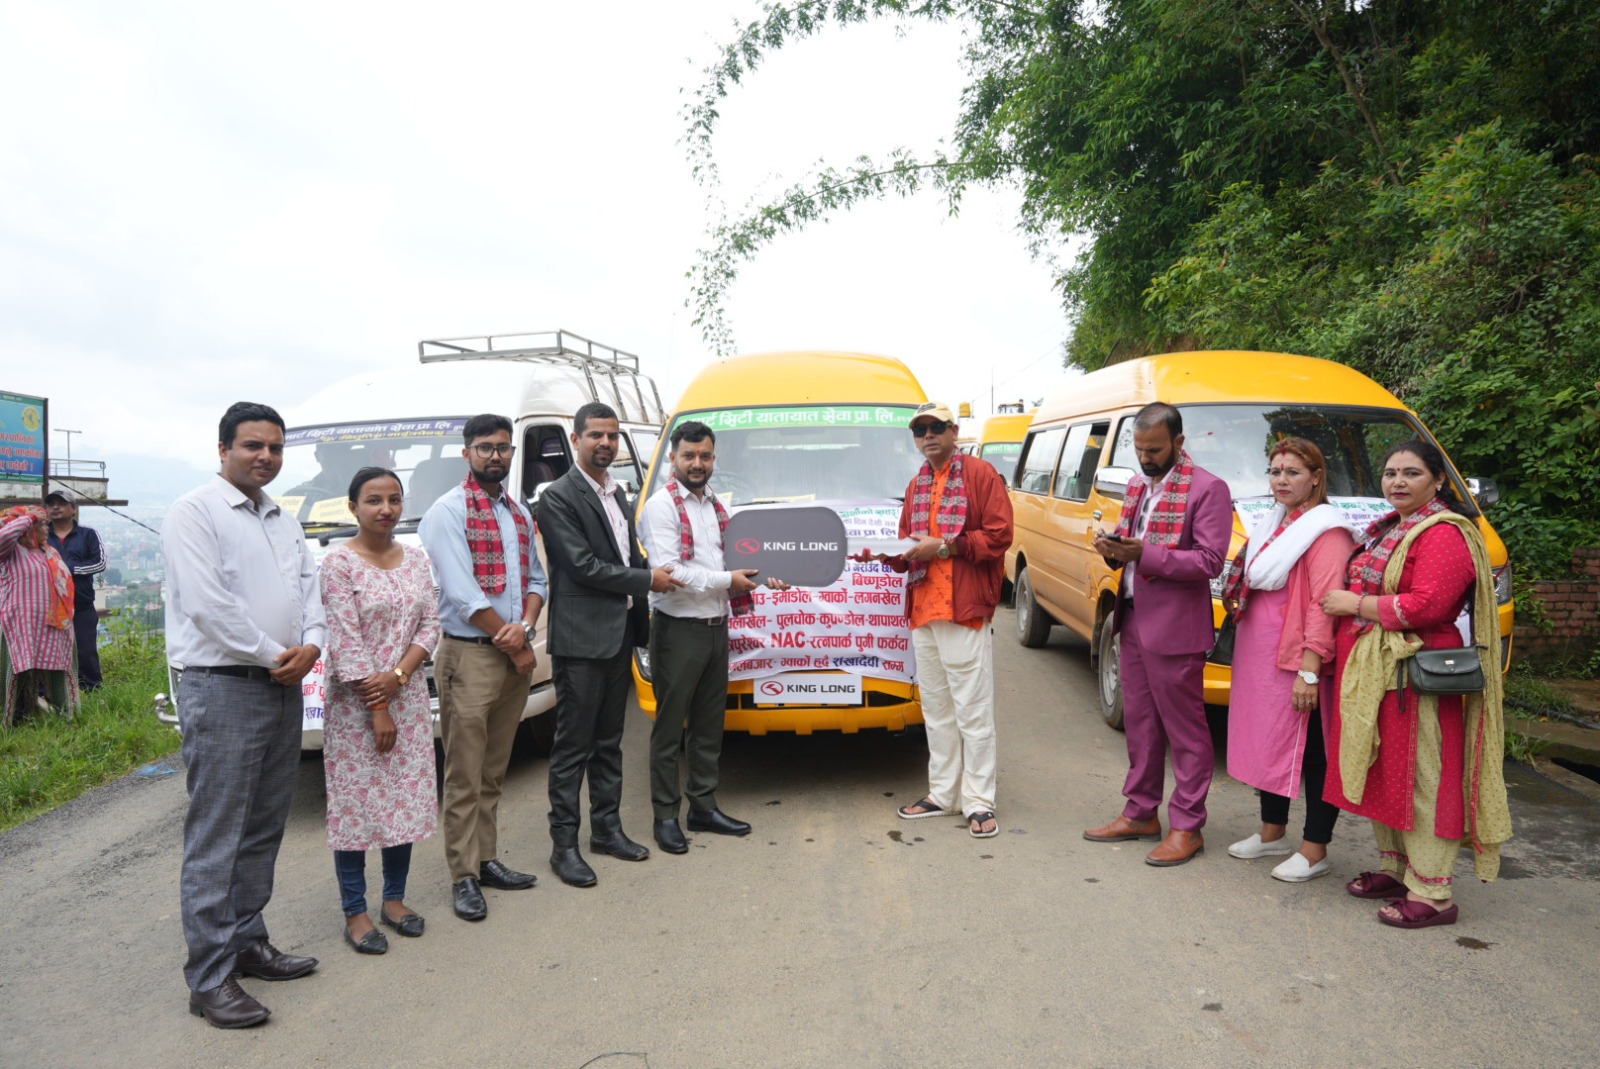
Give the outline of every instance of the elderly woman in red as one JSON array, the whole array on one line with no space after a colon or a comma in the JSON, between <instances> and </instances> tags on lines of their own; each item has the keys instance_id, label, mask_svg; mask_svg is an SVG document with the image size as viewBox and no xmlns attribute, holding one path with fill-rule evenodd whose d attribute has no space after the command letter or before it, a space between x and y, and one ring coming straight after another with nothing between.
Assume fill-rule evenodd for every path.
<instances>
[{"instance_id":1,"label":"elderly woman in red","mask_svg":"<svg viewBox=\"0 0 1600 1069\"><path fill-rule=\"evenodd\" d=\"M1498 876L1500 844L1510 838L1511 827L1502 772L1503 724L1500 651L1492 576L1474 508L1457 499L1439 449L1415 438L1391 449L1383 461L1382 486L1395 510L1373 524L1348 570L1349 587L1324 596L1323 610L1343 619L1336 635L1338 699L1325 796L1341 808L1372 819L1380 854L1379 871L1362 873L1346 887L1354 897L1388 900L1379 911L1380 922L1404 929L1453 924L1459 915L1451 893L1456 862L1463 842L1473 845L1478 878L1487 882ZM1471 605L1487 685L1482 693L1455 697L1396 690L1397 669L1419 649L1451 649L1464 645L1455 621Z\"/></svg>"},{"instance_id":2,"label":"elderly woman in red","mask_svg":"<svg viewBox=\"0 0 1600 1069\"><path fill-rule=\"evenodd\" d=\"M40 506L18 506L0 513L0 683L4 691L0 723L7 726L43 706L70 714L78 705L73 629L74 586L70 571L47 540L48 515Z\"/></svg>"}]
</instances>

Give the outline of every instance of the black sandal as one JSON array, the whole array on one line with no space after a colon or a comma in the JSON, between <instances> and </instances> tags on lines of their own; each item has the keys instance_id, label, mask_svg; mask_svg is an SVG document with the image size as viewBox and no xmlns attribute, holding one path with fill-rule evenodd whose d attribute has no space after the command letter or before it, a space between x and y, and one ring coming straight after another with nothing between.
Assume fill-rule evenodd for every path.
<instances>
[{"instance_id":1,"label":"black sandal","mask_svg":"<svg viewBox=\"0 0 1600 1069\"><path fill-rule=\"evenodd\" d=\"M952 811L939 806L927 795L917 801L898 808L897 813L901 818L911 820L950 815ZM922 809L922 812L909 812L913 808Z\"/></svg>"},{"instance_id":2,"label":"black sandal","mask_svg":"<svg viewBox=\"0 0 1600 1069\"><path fill-rule=\"evenodd\" d=\"M969 824L969 833L975 838L987 838L996 836L999 832L998 821L993 811L976 811L966 817ZM994 829L986 832L982 830L982 825L991 821L995 823Z\"/></svg>"}]
</instances>

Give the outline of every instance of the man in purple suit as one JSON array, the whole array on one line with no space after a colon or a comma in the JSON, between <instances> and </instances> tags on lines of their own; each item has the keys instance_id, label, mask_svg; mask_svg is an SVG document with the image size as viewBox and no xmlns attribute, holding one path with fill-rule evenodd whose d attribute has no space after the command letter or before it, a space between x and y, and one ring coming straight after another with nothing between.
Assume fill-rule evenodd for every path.
<instances>
[{"instance_id":1,"label":"man in purple suit","mask_svg":"<svg viewBox=\"0 0 1600 1069\"><path fill-rule=\"evenodd\" d=\"M1215 757L1203 702L1203 665L1214 640L1210 582L1226 565L1234 512L1227 483L1197 466L1183 449L1182 416L1173 406L1158 402L1145 406L1135 417L1133 442L1143 474L1133 477L1115 535L1099 534L1094 545L1112 567L1122 566L1119 595L1112 625L1121 636L1120 668L1124 700L1124 723L1130 766L1123 792L1128 800L1121 817L1083 833L1090 841L1162 840L1145 860L1156 867L1184 864L1202 851L1207 798ZM1170 745L1175 784L1169 807L1170 831L1163 840L1158 811L1163 799L1166 754Z\"/></svg>"}]
</instances>

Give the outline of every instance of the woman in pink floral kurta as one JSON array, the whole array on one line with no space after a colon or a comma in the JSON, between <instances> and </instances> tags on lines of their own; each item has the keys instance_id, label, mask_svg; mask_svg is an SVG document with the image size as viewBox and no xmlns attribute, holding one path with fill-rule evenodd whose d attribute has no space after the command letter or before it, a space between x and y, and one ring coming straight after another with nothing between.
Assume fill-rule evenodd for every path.
<instances>
[{"instance_id":1,"label":"woman in pink floral kurta","mask_svg":"<svg viewBox=\"0 0 1600 1069\"><path fill-rule=\"evenodd\" d=\"M364 863L366 850L382 847L385 885L380 920L403 935L421 935L423 922L403 901L411 844L437 831L434 753L430 701L421 665L440 639L437 604L427 556L420 547L396 543L391 532L404 507L399 481L383 469L362 469L351 485L351 506L361 530L356 538L330 552L321 564L320 583L328 620L327 679L324 731L328 831L344 902L347 940L361 953L383 953L388 942L372 925L366 913Z\"/></svg>"}]
</instances>

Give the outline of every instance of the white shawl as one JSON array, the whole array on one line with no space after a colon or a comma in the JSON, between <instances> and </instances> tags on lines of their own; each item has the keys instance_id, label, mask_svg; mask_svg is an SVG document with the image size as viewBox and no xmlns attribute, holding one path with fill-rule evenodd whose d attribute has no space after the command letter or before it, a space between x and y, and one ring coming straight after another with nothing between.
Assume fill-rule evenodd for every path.
<instances>
[{"instance_id":1,"label":"white shawl","mask_svg":"<svg viewBox=\"0 0 1600 1069\"><path fill-rule=\"evenodd\" d=\"M1271 591L1283 589L1294 566L1319 536L1331 529L1346 527L1344 512L1325 502L1309 510L1268 544L1266 543L1286 515L1285 507L1280 504L1260 515L1252 528L1246 550L1245 577L1250 589Z\"/></svg>"}]
</instances>

